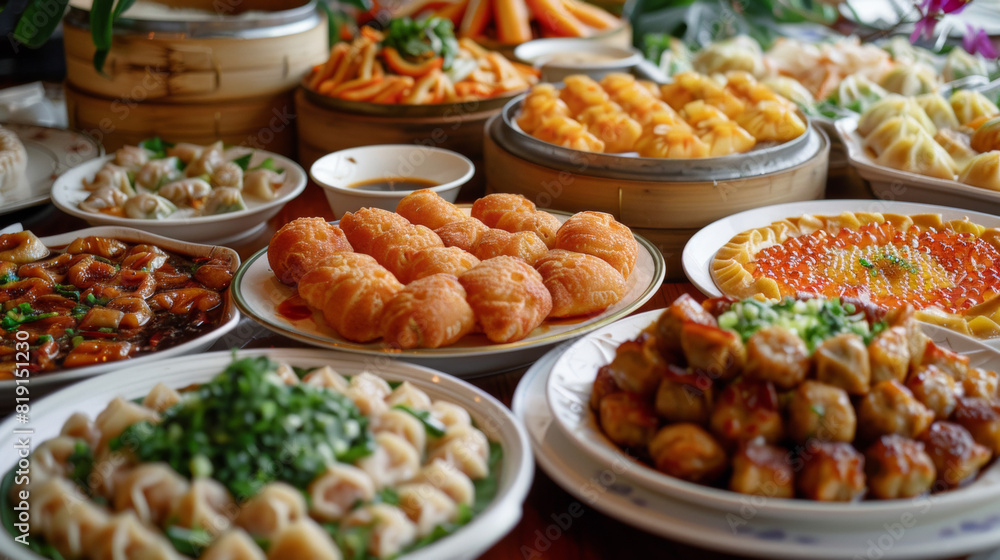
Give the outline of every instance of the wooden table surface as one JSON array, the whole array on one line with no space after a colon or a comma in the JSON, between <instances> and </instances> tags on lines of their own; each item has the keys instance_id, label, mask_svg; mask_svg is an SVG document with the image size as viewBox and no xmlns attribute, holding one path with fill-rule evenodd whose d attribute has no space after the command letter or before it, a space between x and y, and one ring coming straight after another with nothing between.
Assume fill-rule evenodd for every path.
<instances>
[{"instance_id":1,"label":"wooden table surface","mask_svg":"<svg viewBox=\"0 0 1000 560\"><path fill-rule=\"evenodd\" d=\"M482 556L481 560L578 559L615 559L635 555L641 558L670 558L678 560L716 560L744 558L693 547L657 537L629 526L583 504L556 484L540 469L536 468L534 482L524 506L522 520L510 533ZM302 195L290 203L254 238L234 247L244 259L264 247L277 227L297 217L318 215L332 221L333 215L320 189L311 183ZM60 212L51 205L0 216L0 228L16 221L41 236L73 231L87 226L84 222ZM301 346L298 342L270 333L245 317L234 331L241 347L268 347ZM509 406L516 386L525 370L518 370L469 380ZM684 292L699 298L703 297L690 282L668 282L638 312L663 308ZM233 337L226 337L226 342L214 350L225 350L232 346ZM566 513L577 514L567 527Z\"/></svg>"}]
</instances>

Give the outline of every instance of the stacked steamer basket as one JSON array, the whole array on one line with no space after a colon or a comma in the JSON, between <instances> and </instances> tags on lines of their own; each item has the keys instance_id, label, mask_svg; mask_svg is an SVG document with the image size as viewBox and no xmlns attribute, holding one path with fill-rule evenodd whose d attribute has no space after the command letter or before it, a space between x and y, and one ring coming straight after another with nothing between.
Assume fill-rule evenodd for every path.
<instances>
[{"instance_id":1,"label":"stacked steamer basket","mask_svg":"<svg viewBox=\"0 0 1000 560\"><path fill-rule=\"evenodd\" d=\"M513 192L524 195L540 207L573 212L588 210L607 212L656 245L666 259L666 278L682 278L681 253L685 244L700 228L737 212L765 205L823 198L826 184L830 144L825 132L808 125L804 134L783 144L759 146L749 152L695 159L664 159L589 152L567 148L541 140L523 132L516 123L524 96L512 101L488 123L485 141L485 172L488 192Z\"/></svg>"},{"instance_id":2,"label":"stacked steamer basket","mask_svg":"<svg viewBox=\"0 0 1000 560\"><path fill-rule=\"evenodd\" d=\"M178 15L152 15L147 19L130 18L127 14L116 22L112 46L101 76L91 64L95 50L88 21L89 11L71 6L64 25L67 65L66 97L70 125L95 135L111 151L155 135L174 141L208 144L218 140L293 156L295 148L293 91L303 75L326 55L328 44L326 20L318 13L315 0L296 0L290 3L267 0L214 1L210 0L162 0L168 7L185 9ZM191 14L193 10L205 11L203 19Z\"/></svg>"}]
</instances>

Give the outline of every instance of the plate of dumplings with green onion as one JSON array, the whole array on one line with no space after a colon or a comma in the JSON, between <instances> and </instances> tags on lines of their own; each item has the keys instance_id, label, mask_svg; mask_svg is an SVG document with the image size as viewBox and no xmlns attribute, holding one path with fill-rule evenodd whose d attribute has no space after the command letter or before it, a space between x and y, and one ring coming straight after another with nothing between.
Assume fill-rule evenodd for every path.
<instances>
[{"instance_id":1,"label":"plate of dumplings with green onion","mask_svg":"<svg viewBox=\"0 0 1000 560\"><path fill-rule=\"evenodd\" d=\"M229 147L220 142L207 145L167 142L159 138L152 138L135 145L123 146L107 157L93 159L70 170L57 179L52 190L52 200L58 208L93 225L114 225L132 227L179 240L204 243L230 243L255 235L284 204L298 195L306 186L306 173L294 161L274 153L243 147Z\"/></svg>"}]
</instances>

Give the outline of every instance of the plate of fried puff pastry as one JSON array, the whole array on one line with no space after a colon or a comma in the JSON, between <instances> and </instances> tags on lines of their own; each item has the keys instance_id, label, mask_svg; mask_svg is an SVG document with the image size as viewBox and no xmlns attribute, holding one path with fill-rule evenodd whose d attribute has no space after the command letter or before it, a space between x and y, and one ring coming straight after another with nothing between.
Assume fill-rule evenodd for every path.
<instances>
[{"instance_id":1,"label":"plate of fried puff pastry","mask_svg":"<svg viewBox=\"0 0 1000 560\"><path fill-rule=\"evenodd\" d=\"M666 272L662 255L650 242L636 235L609 214L597 212L563 213L541 210L521 195L498 193L479 198L471 207L458 207L426 188L402 198L395 212L365 207L331 224L320 218L301 218L284 225L272 238L268 247L250 258L232 282L237 303L246 314L270 330L308 344L359 353L403 359L460 376L472 376L511 369L532 362L555 344L581 335L630 314L653 296Z\"/></svg>"}]
</instances>

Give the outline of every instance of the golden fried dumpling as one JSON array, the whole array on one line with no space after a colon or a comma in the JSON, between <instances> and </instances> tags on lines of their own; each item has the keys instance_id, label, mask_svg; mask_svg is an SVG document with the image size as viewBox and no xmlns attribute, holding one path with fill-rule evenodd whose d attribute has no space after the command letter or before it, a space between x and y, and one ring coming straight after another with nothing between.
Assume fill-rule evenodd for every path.
<instances>
[{"instance_id":1,"label":"golden fried dumpling","mask_svg":"<svg viewBox=\"0 0 1000 560\"><path fill-rule=\"evenodd\" d=\"M605 153L620 153L633 151L635 143L642 133L642 126L627 114L616 103L608 102L602 105L596 105L586 109L578 115L579 120L588 130L605 144Z\"/></svg>"},{"instance_id":2,"label":"golden fried dumpling","mask_svg":"<svg viewBox=\"0 0 1000 560\"><path fill-rule=\"evenodd\" d=\"M567 317L583 315L598 312L619 301L626 294L626 282L621 273L602 259L586 254L554 248L536 262L535 267L541 276L552 297L553 306L549 316L556 317Z\"/></svg>"},{"instance_id":3,"label":"golden fried dumpling","mask_svg":"<svg viewBox=\"0 0 1000 560\"><path fill-rule=\"evenodd\" d=\"M958 180L963 183L993 190L1000 190L1000 151L992 151L980 154L971 159L959 175Z\"/></svg>"},{"instance_id":4,"label":"golden fried dumpling","mask_svg":"<svg viewBox=\"0 0 1000 560\"><path fill-rule=\"evenodd\" d=\"M862 114L857 126L857 132L863 137L868 135L883 122L897 116L910 116L915 120L931 135L936 134L937 128L927 115L925 111L911 98L893 94L887 96L873 104L869 109Z\"/></svg>"},{"instance_id":5,"label":"golden fried dumpling","mask_svg":"<svg viewBox=\"0 0 1000 560\"><path fill-rule=\"evenodd\" d=\"M506 343L523 339L544 321L552 309L552 299L539 273L522 260L514 257L500 256L482 262L459 277L459 281L466 290L467 300L475 315L476 320L489 340L495 343Z\"/></svg>"},{"instance_id":6,"label":"golden fried dumpling","mask_svg":"<svg viewBox=\"0 0 1000 560\"><path fill-rule=\"evenodd\" d=\"M554 246L557 232L561 224L555 216L545 211L537 210L530 212L508 212L502 215L496 224L495 228L514 233L524 231L533 232L542 240L546 247L550 248Z\"/></svg>"},{"instance_id":7,"label":"golden fried dumpling","mask_svg":"<svg viewBox=\"0 0 1000 560\"><path fill-rule=\"evenodd\" d=\"M664 158L696 158L707 157L709 153L709 148L688 126L680 127L662 124L646 128L636 145L636 150L641 157Z\"/></svg>"},{"instance_id":8,"label":"golden fried dumpling","mask_svg":"<svg viewBox=\"0 0 1000 560\"><path fill-rule=\"evenodd\" d=\"M777 101L762 101L748 109L736 119L738 123L759 141L770 141L785 142L798 137L806 132L806 124L798 115L795 109Z\"/></svg>"},{"instance_id":9,"label":"golden fried dumpling","mask_svg":"<svg viewBox=\"0 0 1000 560\"><path fill-rule=\"evenodd\" d=\"M702 100L696 100L685 105L681 110L680 114L687 123L696 128L709 122L717 120L726 121L730 120L721 110L714 106L706 103Z\"/></svg>"},{"instance_id":10,"label":"golden fried dumpling","mask_svg":"<svg viewBox=\"0 0 1000 560\"><path fill-rule=\"evenodd\" d=\"M567 116L556 115L546 119L541 126L535 129L531 134L540 140L571 149L599 153L604 151L604 143L590 132L579 122Z\"/></svg>"},{"instance_id":11,"label":"golden fried dumpling","mask_svg":"<svg viewBox=\"0 0 1000 560\"><path fill-rule=\"evenodd\" d=\"M612 215L599 212L580 212L569 218L560 228L557 233L556 248L593 255L605 261L621 273L627 281L638 258L639 244L628 227L616 221Z\"/></svg>"},{"instance_id":12,"label":"golden fried dumpling","mask_svg":"<svg viewBox=\"0 0 1000 560\"><path fill-rule=\"evenodd\" d=\"M431 275L445 273L457 276L478 264L480 260L469 252L457 247L431 247L415 252L411 258L405 276L405 282L411 282Z\"/></svg>"},{"instance_id":13,"label":"golden fried dumpling","mask_svg":"<svg viewBox=\"0 0 1000 560\"><path fill-rule=\"evenodd\" d=\"M319 262L313 268L328 267L349 270L353 268L359 268L373 266L379 266L378 262L371 256L363 253L351 252L342 252L331 255ZM299 293L303 292L303 287L299 285Z\"/></svg>"},{"instance_id":14,"label":"golden fried dumpling","mask_svg":"<svg viewBox=\"0 0 1000 560\"><path fill-rule=\"evenodd\" d=\"M466 292L455 276L450 274L435 274L413 281L397 293L385 306L382 317L382 332L386 342L403 349L416 348L436 348L452 344L473 330L475 323L473 311L466 300Z\"/></svg>"},{"instance_id":15,"label":"golden fried dumpling","mask_svg":"<svg viewBox=\"0 0 1000 560\"><path fill-rule=\"evenodd\" d=\"M754 76L744 71L733 71L726 74L726 82L725 89L742 100L746 102L749 107L761 101L777 101L790 106L794 106L789 100L778 94L769 87L757 81Z\"/></svg>"},{"instance_id":16,"label":"golden fried dumpling","mask_svg":"<svg viewBox=\"0 0 1000 560\"><path fill-rule=\"evenodd\" d=\"M698 129L699 138L709 147L708 155L713 157L746 152L752 149L756 143L756 139L748 132L735 122L730 120L710 120Z\"/></svg>"},{"instance_id":17,"label":"golden fried dumpling","mask_svg":"<svg viewBox=\"0 0 1000 560\"><path fill-rule=\"evenodd\" d=\"M622 87L611 94L611 99L641 125L646 125L651 119L654 114L660 113L675 114L674 110L666 103L644 86L637 81L633 81L629 87Z\"/></svg>"},{"instance_id":18,"label":"golden fried dumpling","mask_svg":"<svg viewBox=\"0 0 1000 560\"><path fill-rule=\"evenodd\" d=\"M506 193L493 193L478 199L474 202L471 211L471 216L479 220L489 228L496 227L497 223L503 215L509 212L532 212L536 210L535 204L522 195Z\"/></svg>"},{"instance_id":19,"label":"golden fried dumpling","mask_svg":"<svg viewBox=\"0 0 1000 560\"><path fill-rule=\"evenodd\" d=\"M950 104L943 96L935 92L918 95L914 99L916 102L924 111L938 129L951 129L958 128L960 124L954 111Z\"/></svg>"},{"instance_id":20,"label":"golden fried dumpling","mask_svg":"<svg viewBox=\"0 0 1000 560\"><path fill-rule=\"evenodd\" d=\"M922 126L913 118L908 115L901 115L886 120L865 137L863 146L877 157L883 153L885 149L899 138L926 133Z\"/></svg>"},{"instance_id":21,"label":"golden fried dumpling","mask_svg":"<svg viewBox=\"0 0 1000 560\"><path fill-rule=\"evenodd\" d=\"M885 149L883 153L876 158L876 163L896 169L944 179L954 179L958 171L957 166L948 153L925 132L899 138Z\"/></svg>"},{"instance_id":22,"label":"golden fried dumpling","mask_svg":"<svg viewBox=\"0 0 1000 560\"><path fill-rule=\"evenodd\" d=\"M979 126L975 131L971 138L970 144L971 148L979 152L987 152L1000 149L1000 117L996 117L988 120Z\"/></svg>"},{"instance_id":23,"label":"golden fried dumpling","mask_svg":"<svg viewBox=\"0 0 1000 560\"><path fill-rule=\"evenodd\" d=\"M709 77L695 73L685 72L674 75L672 83L666 84L661 87L662 97L673 109L680 111L687 103L699 99L718 108L730 118L735 118L744 112L746 104Z\"/></svg>"},{"instance_id":24,"label":"golden fried dumpling","mask_svg":"<svg viewBox=\"0 0 1000 560\"><path fill-rule=\"evenodd\" d=\"M268 262L277 279L287 285L295 285L304 274L326 258L336 253L353 250L344 233L338 226L330 224L321 218L299 218L282 226L272 237L269 243L267 252Z\"/></svg>"},{"instance_id":25,"label":"golden fried dumpling","mask_svg":"<svg viewBox=\"0 0 1000 560\"><path fill-rule=\"evenodd\" d=\"M409 221L396 213L377 208L365 207L353 213L348 212L340 219L339 226L343 231L354 250L363 253L370 253L372 243L382 234L396 227L405 227L410 225Z\"/></svg>"},{"instance_id":26,"label":"golden fried dumpling","mask_svg":"<svg viewBox=\"0 0 1000 560\"><path fill-rule=\"evenodd\" d=\"M609 95L613 99L622 91L634 87L637 81L634 75L628 73L618 72L613 72L605 75L600 81L600 85Z\"/></svg>"},{"instance_id":27,"label":"golden fried dumpling","mask_svg":"<svg viewBox=\"0 0 1000 560\"><path fill-rule=\"evenodd\" d=\"M438 235L446 247L457 247L463 250L470 252L474 249L483 234L490 229L490 228L477 218L471 217L459 222L453 222L445 225L434 230Z\"/></svg>"},{"instance_id":28,"label":"golden fried dumpling","mask_svg":"<svg viewBox=\"0 0 1000 560\"><path fill-rule=\"evenodd\" d=\"M368 253L398 278L405 278L410 260L415 253L423 249L431 247L443 247L443 241L430 229L421 225L409 225L392 229L380 235L371 243Z\"/></svg>"},{"instance_id":29,"label":"golden fried dumpling","mask_svg":"<svg viewBox=\"0 0 1000 560\"><path fill-rule=\"evenodd\" d=\"M942 129L934 136L934 140L945 149L955 162L960 169L964 169L970 160L979 154L971 148L971 139L969 135L958 130Z\"/></svg>"},{"instance_id":30,"label":"golden fried dumpling","mask_svg":"<svg viewBox=\"0 0 1000 560\"><path fill-rule=\"evenodd\" d=\"M560 93L560 97L569 108L571 115L578 115L585 110L591 107L604 105L610 101L609 94L602 89L600 84L585 74L576 74L568 76L564 79L565 86Z\"/></svg>"},{"instance_id":31,"label":"golden fried dumpling","mask_svg":"<svg viewBox=\"0 0 1000 560\"><path fill-rule=\"evenodd\" d=\"M465 220L466 216L458 207L444 199L437 193L430 189L421 189L412 192L399 201L396 208L396 213L405 218L412 224L425 226L433 230L453 222Z\"/></svg>"},{"instance_id":32,"label":"golden fried dumpling","mask_svg":"<svg viewBox=\"0 0 1000 560\"><path fill-rule=\"evenodd\" d=\"M544 242L534 232L526 231L512 233L499 229L494 228L484 233L474 251L475 256L481 260L485 260L504 255L521 259L530 265L534 264L548 249Z\"/></svg>"},{"instance_id":33,"label":"golden fried dumpling","mask_svg":"<svg viewBox=\"0 0 1000 560\"><path fill-rule=\"evenodd\" d=\"M970 122L982 117L992 117L1000 114L1000 108L979 91L958 89L954 91L949 98L949 102L960 124L965 125Z\"/></svg>"},{"instance_id":34,"label":"golden fried dumpling","mask_svg":"<svg viewBox=\"0 0 1000 560\"><path fill-rule=\"evenodd\" d=\"M298 291L310 306L321 310L328 325L344 338L357 342L368 342L381 337L381 317L384 306L403 286L386 268L376 264L356 267L322 267L312 270L301 278Z\"/></svg>"},{"instance_id":35,"label":"golden fried dumpling","mask_svg":"<svg viewBox=\"0 0 1000 560\"><path fill-rule=\"evenodd\" d=\"M559 98L559 91L551 84L538 84L532 88L522 104L521 112L516 121L518 125L525 133L532 134L548 118L552 116L570 116L570 112L564 101Z\"/></svg>"}]
</instances>

